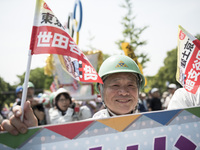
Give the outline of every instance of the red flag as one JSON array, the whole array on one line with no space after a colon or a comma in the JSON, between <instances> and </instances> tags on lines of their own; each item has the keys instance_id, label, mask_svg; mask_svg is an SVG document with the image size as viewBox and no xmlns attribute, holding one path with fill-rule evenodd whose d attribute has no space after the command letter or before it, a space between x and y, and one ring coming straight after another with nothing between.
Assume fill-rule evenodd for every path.
<instances>
[{"instance_id":1,"label":"red flag","mask_svg":"<svg viewBox=\"0 0 200 150\"><path fill-rule=\"evenodd\" d=\"M53 81L50 87L51 92L55 92L57 90L56 85L54 82L55 81Z\"/></svg>"},{"instance_id":2,"label":"red flag","mask_svg":"<svg viewBox=\"0 0 200 150\"><path fill-rule=\"evenodd\" d=\"M78 47L73 40L68 34L65 30L64 28L57 18L48 6L43 0L37 0L35 14L34 22L33 26L31 39L30 48L32 51L32 55L35 54L55 54L64 55L70 58L69 64L72 66L73 64L73 70L68 71L69 74L74 78L79 81L86 82L96 82L103 83L101 79L87 58Z\"/></svg>"},{"instance_id":3,"label":"red flag","mask_svg":"<svg viewBox=\"0 0 200 150\"><path fill-rule=\"evenodd\" d=\"M188 32L183 28L180 26L179 25L178 44L178 48L177 75L176 77L178 82L189 92L195 94L200 85L200 41L194 37Z\"/></svg>"}]
</instances>

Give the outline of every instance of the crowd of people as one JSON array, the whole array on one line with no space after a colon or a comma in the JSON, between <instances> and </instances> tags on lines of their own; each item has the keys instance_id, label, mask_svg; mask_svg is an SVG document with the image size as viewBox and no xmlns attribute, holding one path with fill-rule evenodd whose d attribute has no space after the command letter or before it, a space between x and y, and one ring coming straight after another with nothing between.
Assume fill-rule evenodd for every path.
<instances>
[{"instance_id":1,"label":"crowd of people","mask_svg":"<svg viewBox=\"0 0 200 150\"><path fill-rule=\"evenodd\" d=\"M100 101L96 99L84 101L76 100L71 97L70 92L63 88L59 88L56 92L52 92L46 91L37 95L34 94L34 85L32 82L28 82L27 98L30 102L32 108L35 115L38 120L38 125L42 125L62 123L66 122L82 120L90 118L98 111L104 107ZM175 84L170 84L168 87L169 90L165 92L162 95L162 97L158 88L153 88L148 94L143 92L139 92L139 96L138 100L137 109L138 112L143 112L161 110L166 109L173 95L177 88ZM13 115L12 110L13 107L21 104L23 86L19 85L16 89L16 98L14 104L9 108L7 104L2 111L0 118L1 123L5 118L9 119Z\"/></svg>"},{"instance_id":2,"label":"crowd of people","mask_svg":"<svg viewBox=\"0 0 200 150\"><path fill-rule=\"evenodd\" d=\"M103 84L96 83L96 90L100 93L102 105L100 105L94 100L81 102L75 100L71 97L70 92L63 88L59 88L55 93L42 93L34 97L34 85L30 82L28 83L27 98L24 107L24 117L21 121L22 110L20 106L21 98L21 94L16 92L17 98L17 100L8 114L6 119L1 123L0 130L7 131L14 135L27 132L28 127L50 124L55 124L88 119L97 119L115 116L138 113L138 112L157 111L167 109L179 108L179 104L181 108L200 105L200 96L199 98L200 91L195 95L188 92L183 88L177 90L177 86L173 83L169 84L168 91L162 93L162 97L159 89L155 87L151 89L149 93L141 92L145 83L145 79L134 60L124 55L114 55L104 61L99 70L99 76L103 79ZM23 90L23 86L15 90L21 93ZM187 98L183 95L189 93Z\"/></svg>"},{"instance_id":3,"label":"crowd of people","mask_svg":"<svg viewBox=\"0 0 200 150\"><path fill-rule=\"evenodd\" d=\"M39 93L38 95L35 95L35 87L33 83L32 82L28 82L27 93L27 99L25 100L29 101L34 114L36 116L38 124L39 125L55 124L73 121L83 120L86 119L91 118L94 113L98 110L101 104L96 100L81 101L77 101L71 97L70 92L68 91L64 88L60 88L55 92L44 91L43 93ZM5 119L9 119L12 117L13 113L13 107L21 105L23 86L19 85L16 89L15 94L16 92L16 98L14 104L12 104L10 108L6 105L7 106L2 109L0 117L0 123Z\"/></svg>"}]
</instances>

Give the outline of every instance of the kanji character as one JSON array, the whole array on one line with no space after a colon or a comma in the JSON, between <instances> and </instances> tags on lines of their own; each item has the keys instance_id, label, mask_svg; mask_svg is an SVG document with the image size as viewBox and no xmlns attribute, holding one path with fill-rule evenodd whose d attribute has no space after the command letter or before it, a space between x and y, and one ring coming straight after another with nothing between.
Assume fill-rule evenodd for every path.
<instances>
[{"instance_id":1,"label":"kanji character","mask_svg":"<svg viewBox=\"0 0 200 150\"><path fill-rule=\"evenodd\" d=\"M192 79L194 78L194 81L197 81L198 77L200 74L200 72L195 72L197 71L192 68L188 73L188 80L189 78Z\"/></svg>"},{"instance_id":2,"label":"kanji character","mask_svg":"<svg viewBox=\"0 0 200 150\"><path fill-rule=\"evenodd\" d=\"M181 59L181 65L184 69L186 65L186 63L187 61L183 59Z\"/></svg>"},{"instance_id":3,"label":"kanji character","mask_svg":"<svg viewBox=\"0 0 200 150\"><path fill-rule=\"evenodd\" d=\"M52 24L52 22L54 15L53 15L49 13L42 13L42 22L40 23L45 23L45 24L49 23Z\"/></svg>"},{"instance_id":4,"label":"kanji character","mask_svg":"<svg viewBox=\"0 0 200 150\"><path fill-rule=\"evenodd\" d=\"M93 79L91 80L96 80L98 76L96 75L98 74L96 74L94 69L87 65L85 65L84 72L85 70L84 79L86 80Z\"/></svg>"},{"instance_id":5,"label":"kanji character","mask_svg":"<svg viewBox=\"0 0 200 150\"><path fill-rule=\"evenodd\" d=\"M194 44L192 43L190 43L189 38L186 44L185 43L184 49L186 49L190 51L194 48Z\"/></svg>"},{"instance_id":6,"label":"kanji character","mask_svg":"<svg viewBox=\"0 0 200 150\"><path fill-rule=\"evenodd\" d=\"M186 50L182 53L182 59L183 59L187 60L191 52Z\"/></svg>"},{"instance_id":7,"label":"kanji character","mask_svg":"<svg viewBox=\"0 0 200 150\"><path fill-rule=\"evenodd\" d=\"M69 48L70 46L70 51L79 55L80 57L81 53L79 49L76 44L72 41L70 41Z\"/></svg>"},{"instance_id":8,"label":"kanji character","mask_svg":"<svg viewBox=\"0 0 200 150\"><path fill-rule=\"evenodd\" d=\"M46 33L48 32L40 32L38 36L37 35L38 41L37 47L50 47L50 41L53 36L51 34L53 33L51 32Z\"/></svg>"},{"instance_id":9,"label":"kanji character","mask_svg":"<svg viewBox=\"0 0 200 150\"><path fill-rule=\"evenodd\" d=\"M56 33L55 32L54 37L52 43L52 47L57 47L67 49L69 40L69 38L63 35Z\"/></svg>"},{"instance_id":10,"label":"kanji character","mask_svg":"<svg viewBox=\"0 0 200 150\"><path fill-rule=\"evenodd\" d=\"M197 53L196 57L199 61L200 59L200 49Z\"/></svg>"},{"instance_id":11,"label":"kanji character","mask_svg":"<svg viewBox=\"0 0 200 150\"><path fill-rule=\"evenodd\" d=\"M185 89L186 89L190 91L192 90L195 84L195 82L188 79L186 80Z\"/></svg>"},{"instance_id":12,"label":"kanji character","mask_svg":"<svg viewBox=\"0 0 200 150\"><path fill-rule=\"evenodd\" d=\"M200 70L200 61L196 60L195 59L193 66L193 68L197 69L195 70Z\"/></svg>"},{"instance_id":13,"label":"kanji character","mask_svg":"<svg viewBox=\"0 0 200 150\"><path fill-rule=\"evenodd\" d=\"M64 30L64 28L57 18L56 19L56 23L53 24L63 28Z\"/></svg>"}]
</instances>

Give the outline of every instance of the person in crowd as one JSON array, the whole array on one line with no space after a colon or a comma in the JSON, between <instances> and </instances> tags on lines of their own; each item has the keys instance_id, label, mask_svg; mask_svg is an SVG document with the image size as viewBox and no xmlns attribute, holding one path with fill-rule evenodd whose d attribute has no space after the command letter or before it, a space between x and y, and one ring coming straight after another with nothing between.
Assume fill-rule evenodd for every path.
<instances>
[{"instance_id":1,"label":"person in crowd","mask_svg":"<svg viewBox=\"0 0 200 150\"><path fill-rule=\"evenodd\" d=\"M146 99L146 93L142 92L139 94L138 110L140 112L144 112L148 111L148 109Z\"/></svg>"},{"instance_id":2,"label":"person in crowd","mask_svg":"<svg viewBox=\"0 0 200 150\"><path fill-rule=\"evenodd\" d=\"M98 111L104 108L103 104L102 103L102 99L100 94L97 94L97 98L95 99L96 105L97 103L96 111Z\"/></svg>"},{"instance_id":3,"label":"person in crowd","mask_svg":"<svg viewBox=\"0 0 200 150\"><path fill-rule=\"evenodd\" d=\"M54 100L55 98L55 107L53 107L53 108L49 110L50 118L50 123L53 124L68 122L73 120L72 116L73 114L73 108L70 107L70 106L72 103L72 99L69 93L66 89L62 88L60 88L56 91L55 95Z\"/></svg>"},{"instance_id":4,"label":"person in crowd","mask_svg":"<svg viewBox=\"0 0 200 150\"><path fill-rule=\"evenodd\" d=\"M35 115L38 120L38 125L44 125L48 124L46 122L45 110L42 103L40 103L38 98L34 95L35 93L35 87L33 83L32 82L28 82L27 96L27 100L30 101L31 105L32 108ZM21 105L21 104L22 103L18 104Z\"/></svg>"},{"instance_id":5,"label":"person in crowd","mask_svg":"<svg viewBox=\"0 0 200 150\"><path fill-rule=\"evenodd\" d=\"M180 109L190 107L196 106L200 106L200 86L198 89L196 93L194 94L190 92L189 92L184 88L183 87L178 89L177 89L171 99L167 108L168 109Z\"/></svg>"},{"instance_id":6,"label":"person in crowd","mask_svg":"<svg viewBox=\"0 0 200 150\"><path fill-rule=\"evenodd\" d=\"M93 115L88 106L86 105L81 105L78 110L80 111L77 111L78 113L77 112L78 116L78 120L84 120L92 117Z\"/></svg>"},{"instance_id":7,"label":"person in crowd","mask_svg":"<svg viewBox=\"0 0 200 150\"><path fill-rule=\"evenodd\" d=\"M21 101L22 97L22 92L23 88L20 84L19 87L18 85L15 92L16 94L16 98L15 102L13 106L17 105L17 103Z\"/></svg>"},{"instance_id":8,"label":"person in crowd","mask_svg":"<svg viewBox=\"0 0 200 150\"><path fill-rule=\"evenodd\" d=\"M12 110L12 108L17 105L18 105L19 102L20 104L22 97L22 92L23 88L20 84L19 87L18 85L15 91L16 97L14 104L12 104L14 105L10 107L10 112L9 110L8 117L6 118L11 118L9 117L13 115Z\"/></svg>"},{"instance_id":9,"label":"person in crowd","mask_svg":"<svg viewBox=\"0 0 200 150\"><path fill-rule=\"evenodd\" d=\"M93 118L97 119L100 118L105 118L120 115L132 114L136 112L137 112L137 108L139 95L139 91L143 88L145 81L144 77L141 73L137 65L134 60L133 61L130 57L123 55L114 55L105 60L102 64L99 70L99 75L102 79L104 84L97 84L97 89L101 94L102 101L104 106L104 108L93 115Z\"/></svg>"},{"instance_id":10,"label":"person in crowd","mask_svg":"<svg viewBox=\"0 0 200 150\"><path fill-rule=\"evenodd\" d=\"M43 104L46 121L46 124L50 124L50 118L49 111L52 107L50 100L50 94L48 93L42 93L40 97L39 98L40 103L42 103Z\"/></svg>"},{"instance_id":11,"label":"person in crowd","mask_svg":"<svg viewBox=\"0 0 200 150\"><path fill-rule=\"evenodd\" d=\"M97 84L97 89L101 94L102 101L104 106L104 108L93 115L93 119L105 118L120 115L132 114L137 112L137 108L139 95L139 91L144 87L145 81L144 77L141 73L137 65L134 60L127 56L123 55L115 55L106 59L101 66L99 70L99 75L102 79L104 84ZM28 106L30 106L29 102L26 101L24 111L25 117L24 115L25 120L22 122L19 118L21 115L22 111L20 107L14 108L14 116L9 120L3 121L2 125L2 129L16 135L20 132L20 133L24 133L27 131L27 127L33 126L37 125L35 117L33 113L31 113L32 109Z\"/></svg>"},{"instance_id":12,"label":"person in crowd","mask_svg":"<svg viewBox=\"0 0 200 150\"><path fill-rule=\"evenodd\" d=\"M55 106L55 101L54 100L56 92L52 92L50 95L49 99L51 107L51 108Z\"/></svg>"},{"instance_id":13,"label":"person in crowd","mask_svg":"<svg viewBox=\"0 0 200 150\"><path fill-rule=\"evenodd\" d=\"M7 103L4 103L3 106L4 107L0 107L1 108L2 108L0 114L1 114L4 119L8 118L10 111L10 109Z\"/></svg>"},{"instance_id":14,"label":"person in crowd","mask_svg":"<svg viewBox=\"0 0 200 150\"><path fill-rule=\"evenodd\" d=\"M55 96L55 107L49 110L50 118L50 122L51 124L55 124L69 122L77 120L81 120L91 118L92 115L89 109L90 108L84 107L80 107L80 109L78 112L74 111L75 109L75 103L72 103L72 98L67 90L63 88L60 88L56 91Z\"/></svg>"},{"instance_id":15,"label":"person in crowd","mask_svg":"<svg viewBox=\"0 0 200 150\"><path fill-rule=\"evenodd\" d=\"M150 89L146 96L146 99L148 111L150 111L150 104L152 97L151 91Z\"/></svg>"},{"instance_id":16,"label":"person in crowd","mask_svg":"<svg viewBox=\"0 0 200 150\"><path fill-rule=\"evenodd\" d=\"M87 105L90 110L93 116L95 112L96 114L97 110L97 103L93 100L91 100L87 102L86 105L86 107Z\"/></svg>"},{"instance_id":17,"label":"person in crowd","mask_svg":"<svg viewBox=\"0 0 200 150\"><path fill-rule=\"evenodd\" d=\"M171 84L170 83L168 87L169 95L166 97L165 102L163 105L163 109L167 109L169 103L173 95L177 88L176 84L172 83Z\"/></svg>"},{"instance_id":18,"label":"person in crowd","mask_svg":"<svg viewBox=\"0 0 200 150\"><path fill-rule=\"evenodd\" d=\"M151 90L152 98L150 102L150 111L153 111L162 110L162 106L160 98L160 93L158 88L154 88Z\"/></svg>"},{"instance_id":19,"label":"person in crowd","mask_svg":"<svg viewBox=\"0 0 200 150\"><path fill-rule=\"evenodd\" d=\"M0 123L2 123L3 119L4 119L2 115L1 114L0 112Z\"/></svg>"},{"instance_id":20,"label":"person in crowd","mask_svg":"<svg viewBox=\"0 0 200 150\"><path fill-rule=\"evenodd\" d=\"M164 105L167 97L169 94L169 93L170 92L166 91L162 93L161 101L163 109L165 109Z\"/></svg>"},{"instance_id":21,"label":"person in crowd","mask_svg":"<svg viewBox=\"0 0 200 150\"><path fill-rule=\"evenodd\" d=\"M40 103L38 98L34 96L36 95L34 95L35 93L35 87L33 83L29 81L28 83L27 92L27 96L26 101L30 101L31 105L32 108L35 115L38 120L38 125L45 125L46 123L45 111L42 103ZM17 105L21 105L21 98L20 101L17 102ZM9 118L13 115L12 111L10 114L9 112ZM25 85L21 86L24 88L23 86Z\"/></svg>"},{"instance_id":22,"label":"person in crowd","mask_svg":"<svg viewBox=\"0 0 200 150\"><path fill-rule=\"evenodd\" d=\"M14 107L13 108L13 114L8 121L8 119L3 120L2 124L0 126L0 131L8 131L10 134L15 135L19 135L17 134L21 133L23 134L27 132L27 128L30 127L38 126L38 121L36 117L33 112L33 109L31 107L30 101L26 101L24 105L24 115L23 120L22 122L20 118L22 115L22 111L21 106L17 105Z\"/></svg>"}]
</instances>

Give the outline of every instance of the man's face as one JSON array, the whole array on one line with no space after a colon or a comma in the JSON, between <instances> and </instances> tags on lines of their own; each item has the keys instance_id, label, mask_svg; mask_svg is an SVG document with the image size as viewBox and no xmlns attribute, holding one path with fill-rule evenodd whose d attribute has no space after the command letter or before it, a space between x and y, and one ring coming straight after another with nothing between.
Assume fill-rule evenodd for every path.
<instances>
[{"instance_id":1,"label":"man's face","mask_svg":"<svg viewBox=\"0 0 200 150\"><path fill-rule=\"evenodd\" d=\"M32 99L34 96L34 88L28 88L27 91L27 100Z\"/></svg>"},{"instance_id":2,"label":"man's face","mask_svg":"<svg viewBox=\"0 0 200 150\"><path fill-rule=\"evenodd\" d=\"M137 104L138 100L138 89L136 80L136 76L135 76L131 73L117 73L108 76L104 83L104 90L103 92L104 96L104 100L107 107L114 113L118 115L128 114L129 113L134 110Z\"/></svg>"},{"instance_id":3,"label":"man's face","mask_svg":"<svg viewBox=\"0 0 200 150\"><path fill-rule=\"evenodd\" d=\"M22 99L22 91L21 91L17 93L17 97L21 99Z\"/></svg>"},{"instance_id":4,"label":"man's face","mask_svg":"<svg viewBox=\"0 0 200 150\"><path fill-rule=\"evenodd\" d=\"M158 91L155 92L151 95L155 98L160 98L160 92Z\"/></svg>"},{"instance_id":5,"label":"man's face","mask_svg":"<svg viewBox=\"0 0 200 150\"><path fill-rule=\"evenodd\" d=\"M168 89L169 93L174 94L174 93L176 90L177 89L170 88Z\"/></svg>"},{"instance_id":6,"label":"man's face","mask_svg":"<svg viewBox=\"0 0 200 150\"><path fill-rule=\"evenodd\" d=\"M36 105L37 105L37 101L36 101L32 98L34 98L34 88L28 88L27 91L27 100L29 100L31 104L32 107Z\"/></svg>"}]
</instances>

